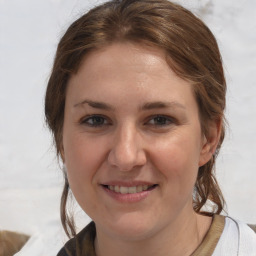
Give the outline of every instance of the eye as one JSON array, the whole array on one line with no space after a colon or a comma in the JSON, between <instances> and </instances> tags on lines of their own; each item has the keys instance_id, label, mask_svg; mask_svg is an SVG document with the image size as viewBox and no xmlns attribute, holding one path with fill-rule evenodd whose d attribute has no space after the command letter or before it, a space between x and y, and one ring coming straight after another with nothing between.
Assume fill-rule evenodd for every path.
<instances>
[{"instance_id":1,"label":"eye","mask_svg":"<svg viewBox=\"0 0 256 256\"><path fill-rule=\"evenodd\" d=\"M110 124L109 123L108 121L105 117L98 115L92 115L90 116L85 118L80 122L83 124L93 127L100 127L106 125Z\"/></svg>"},{"instance_id":2,"label":"eye","mask_svg":"<svg viewBox=\"0 0 256 256\"><path fill-rule=\"evenodd\" d=\"M159 126L166 126L170 125L174 123L174 120L172 118L160 115L156 115L158 116L155 116L148 121L149 126L150 125Z\"/></svg>"}]
</instances>

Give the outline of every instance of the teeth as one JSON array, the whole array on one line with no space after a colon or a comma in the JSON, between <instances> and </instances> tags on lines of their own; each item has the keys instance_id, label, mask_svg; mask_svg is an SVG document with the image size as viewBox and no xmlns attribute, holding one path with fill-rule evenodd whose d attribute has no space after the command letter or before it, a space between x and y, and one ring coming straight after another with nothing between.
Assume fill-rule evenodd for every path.
<instances>
[{"instance_id":1,"label":"teeth","mask_svg":"<svg viewBox=\"0 0 256 256\"><path fill-rule=\"evenodd\" d=\"M142 189L145 190L149 189L148 188L148 186L147 185L143 185Z\"/></svg>"},{"instance_id":2,"label":"teeth","mask_svg":"<svg viewBox=\"0 0 256 256\"><path fill-rule=\"evenodd\" d=\"M123 194L127 194L129 189L128 187L120 187L120 193Z\"/></svg>"},{"instance_id":3,"label":"teeth","mask_svg":"<svg viewBox=\"0 0 256 256\"><path fill-rule=\"evenodd\" d=\"M152 186L146 185L142 185L130 187L125 187L116 185L114 186L110 185L109 187L108 185L108 189L117 193L126 194L132 194L141 192L149 189Z\"/></svg>"},{"instance_id":4,"label":"teeth","mask_svg":"<svg viewBox=\"0 0 256 256\"><path fill-rule=\"evenodd\" d=\"M128 189L128 193L131 194L136 193L137 189L136 191L136 187L129 187Z\"/></svg>"},{"instance_id":5,"label":"teeth","mask_svg":"<svg viewBox=\"0 0 256 256\"><path fill-rule=\"evenodd\" d=\"M114 191L118 193L120 192L120 187L116 185L116 186L114 186ZM113 190L110 188L110 190ZM110 186L111 187L111 186Z\"/></svg>"},{"instance_id":6,"label":"teeth","mask_svg":"<svg viewBox=\"0 0 256 256\"><path fill-rule=\"evenodd\" d=\"M141 185L137 187L137 192L142 192L143 190L143 186Z\"/></svg>"}]
</instances>

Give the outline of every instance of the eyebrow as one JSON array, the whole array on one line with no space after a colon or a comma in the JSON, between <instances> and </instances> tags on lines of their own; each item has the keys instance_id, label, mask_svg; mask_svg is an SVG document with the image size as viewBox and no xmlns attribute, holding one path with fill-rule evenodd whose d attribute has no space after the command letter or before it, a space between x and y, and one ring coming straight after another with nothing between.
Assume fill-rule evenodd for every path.
<instances>
[{"instance_id":1,"label":"eyebrow","mask_svg":"<svg viewBox=\"0 0 256 256\"><path fill-rule=\"evenodd\" d=\"M98 102L89 100L85 99L87 100L83 100L83 101L78 103L74 105L74 107L83 106L81 105L87 104L92 107L94 108L106 110L115 110L113 109L115 108L110 105L102 102Z\"/></svg>"},{"instance_id":2,"label":"eyebrow","mask_svg":"<svg viewBox=\"0 0 256 256\"><path fill-rule=\"evenodd\" d=\"M157 101L155 102L149 102L145 103L137 108L142 111L155 109L174 108L179 108L186 109L186 107L180 103L174 101L170 102ZM74 107L77 107L82 106L85 104L87 104L93 108L105 110L114 110L116 109L112 106L108 104L101 102L94 101L86 99L74 105Z\"/></svg>"},{"instance_id":3,"label":"eyebrow","mask_svg":"<svg viewBox=\"0 0 256 256\"><path fill-rule=\"evenodd\" d=\"M180 108L185 109L185 106L180 103L174 101L172 102L166 102L158 101L156 102L151 102L143 104L140 108L142 110L144 110L159 109L164 108Z\"/></svg>"}]
</instances>

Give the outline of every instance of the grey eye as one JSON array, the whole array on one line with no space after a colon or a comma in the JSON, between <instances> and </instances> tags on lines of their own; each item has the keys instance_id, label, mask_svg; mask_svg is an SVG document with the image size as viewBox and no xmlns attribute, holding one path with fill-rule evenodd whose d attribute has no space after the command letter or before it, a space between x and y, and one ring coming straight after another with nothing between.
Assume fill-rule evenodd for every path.
<instances>
[{"instance_id":1,"label":"grey eye","mask_svg":"<svg viewBox=\"0 0 256 256\"><path fill-rule=\"evenodd\" d=\"M157 116L153 118L148 122L150 123L148 124L161 126L168 125L173 122L172 121L170 118L163 116Z\"/></svg>"},{"instance_id":2,"label":"grey eye","mask_svg":"<svg viewBox=\"0 0 256 256\"><path fill-rule=\"evenodd\" d=\"M83 121L84 124L87 124L91 126L101 126L107 123L106 119L104 117L100 116L93 116L89 117L84 120Z\"/></svg>"}]
</instances>

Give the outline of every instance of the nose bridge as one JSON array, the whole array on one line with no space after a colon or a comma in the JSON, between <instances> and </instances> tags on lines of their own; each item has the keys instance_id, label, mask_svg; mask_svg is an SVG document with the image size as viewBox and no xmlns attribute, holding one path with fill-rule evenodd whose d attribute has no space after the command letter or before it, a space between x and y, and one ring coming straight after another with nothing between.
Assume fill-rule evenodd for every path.
<instances>
[{"instance_id":1,"label":"nose bridge","mask_svg":"<svg viewBox=\"0 0 256 256\"><path fill-rule=\"evenodd\" d=\"M145 156L143 156L143 150L141 146L139 133L136 128L135 124L126 122L118 127L115 133L115 138L114 136L113 144L109 156L109 160L112 165L114 165L123 171L128 171L132 169L136 166L142 165L145 161Z\"/></svg>"}]
</instances>

